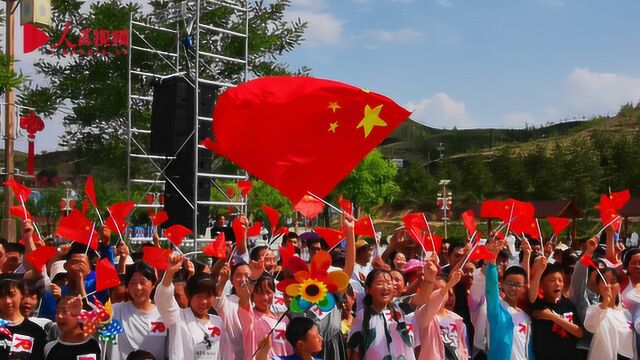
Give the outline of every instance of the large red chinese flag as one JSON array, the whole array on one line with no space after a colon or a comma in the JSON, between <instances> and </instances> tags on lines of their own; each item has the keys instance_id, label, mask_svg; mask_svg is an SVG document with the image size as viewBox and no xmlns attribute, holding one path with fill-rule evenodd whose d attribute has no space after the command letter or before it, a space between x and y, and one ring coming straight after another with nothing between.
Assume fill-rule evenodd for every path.
<instances>
[{"instance_id":1,"label":"large red chinese flag","mask_svg":"<svg viewBox=\"0 0 640 360\"><path fill-rule=\"evenodd\" d=\"M33 265L33 267L39 271L42 270L43 266L57 253L57 249L53 247L47 246L40 246L26 256L27 260Z\"/></svg>"},{"instance_id":2,"label":"large red chinese flag","mask_svg":"<svg viewBox=\"0 0 640 360\"><path fill-rule=\"evenodd\" d=\"M118 274L116 270L109 260L110 259L106 259L99 260L96 264L96 291L100 291L114 287L120 285L120 279Z\"/></svg>"},{"instance_id":3,"label":"large red chinese flag","mask_svg":"<svg viewBox=\"0 0 640 360\"><path fill-rule=\"evenodd\" d=\"M253 175L277 189L295 204L309 191L321 197L327 195L376 146L411 114L389 98L371 91L335 81L317 78L288 76L258 78L225 91L219 98L213 113L213 126L214 142L204 142L212 151L224 156Z\"/></svg>"},{"instance_id":4,"label":"large red chinese flag","mask_svg":"<svg viewBox=\"0 0 640 360\"><path fill-rule=\"evenodd\" d=\"M97 205L96 195L95 193L94 184L92 176L88 176L85 185L84 192L87 197L93 206L94 208L98 208Z\"/></svg>"}]
</instances>

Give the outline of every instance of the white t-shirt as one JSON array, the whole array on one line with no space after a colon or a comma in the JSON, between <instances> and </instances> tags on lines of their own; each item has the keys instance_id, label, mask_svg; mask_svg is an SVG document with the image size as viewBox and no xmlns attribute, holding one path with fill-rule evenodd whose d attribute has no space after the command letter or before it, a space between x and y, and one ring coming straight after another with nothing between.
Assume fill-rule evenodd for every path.
<instances>
[{"instance_id":1,"label":"white t-shirt","mask_svg":"<svg viewBox=\"0 0 640 360\"><path fill-rule=\"evenodd\" d=\"M222 335L222 344L223 351L222 355L225 360L241 360L245 358L243 345L242 330L238 314L239 306L238 302L239 300L238 296L234 295L217 297L214 302L213 307L222 319L225 330Z\"/></svg>"},{"instance_id":2,"label":"white t-shirt","mask_svg":"<svg viewBox=\"0 0 640 360\"><path fill-rule=\"evenodd\" d=\"M161 284L156 287L155 301L158 309L169 331L169 359L185 359L210 360L223 358L226 360L226 357L221 357L222 352L221 347L221 336L227 331L223 327L222 319L218 316L209 314L208 319L204 320L196 318L191 308L181 309L178 305L173 295L174 291L174 284L166 287Z\"/></svg>"},{"instance_id":3,"label":"white t-shirt","mask_svg":"<svg viewBox=\"0 0 640 360\"><path fill-rule=\"evenodd\" d=\"M587 307L584 323L585 329L594 334L593 335L588 357L589 360L608 359L616 359L618 354L622 355L629 358L634 358L634 332L631 325L631 318L630 314L621 308L614 309L608 308L604 310L598 304Z\"/></svg>"},{"instance_id":4,"label":"white t-shirt","mask_svg":"<svg viewBox=\"0 0 640 360\"><path fill-rule=\"evenodd\" d=\"M511 360L527 360L529 357L529 344L531 340L532 329L531 326L531 319L525 312L511 306L507 303L501 300L502 305L511 315L514 327L513 332L513 346L511 356Z\"/></svg>"},{"instance_id":5,"label":"white t-shirt","mask_svg":"<svg viewBox=\"0 0 640 360\"><path fill-rule=\"evenodd\" d=\"M458 359L462 359L458 346L460 337L464 339L466 338L466 328L459 329L457 318L452 315L453 314L448 312L444 314L436 314L435 317L439 325L440 335L445 351L450 351Z\"/></svg>"},{"instance_id":6,"label":"white t-shirt","mask_svg":"<svg viewBox=\"0 0 640 360\"><path fill-rule=\"evenodd\" d=\"M113 304L113 318L119 320L123 326L124 332L117 336L117 341L113 344L107 345L106 350L107 359L117 360L126 359L129 353L138 349L147 351L153 354L156 359L164 359L167 345L168 327L155 305L151 311L147 312L140 311L130 302Z\"/></svg>"}]
</instances>

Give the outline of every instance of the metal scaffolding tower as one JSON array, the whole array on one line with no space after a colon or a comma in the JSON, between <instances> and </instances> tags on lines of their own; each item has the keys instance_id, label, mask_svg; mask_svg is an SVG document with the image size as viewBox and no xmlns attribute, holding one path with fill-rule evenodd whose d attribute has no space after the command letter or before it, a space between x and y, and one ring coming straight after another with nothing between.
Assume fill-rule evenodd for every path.
<instances>
[{"instance_id":1,"label":"metal scaffolding tower","mask_svg":"<svg viewBox=\"0 0 640 360\"><path fill-rule=\"evenodd\" d=\"M247 80L248 64L249 1L215 0L188 0L175 4L171 3L165 9L156 11L145 21L130 18L130 28L128 86L128 132L127 187L128 197L136 203L136 208L158 209L164 206L157 201L149 204L144 202L147 195L165 191L165 185L174 185L183 200L193 209L193 242L185 240L184 245L193 245L194 252L199 250L198 243L211 241L209 232L198 228L199 218L203 216L208 217L208 213L199 213L198 206L233 206L239 212L246 212L246 198L231 199L223 189L221 182L248 179L248 174L243 171L239 173L224 173L214 170L207 172L199 161L200 151L209 151L199 144L202 139L211 135L200 130L205 125L212 125L212 115L200 113L201 86L217 86L220 92ZM181 145L176 153L163 156L152 154L149 148L149 139L151 135L149 116L153 99L153 83L173 76L180 76L190 83L194 92L193 131ZM193 150L193 196L184 195L165 173L169 166L183 148ZM218 196L204 198L198 196L198 180L208 180ZM244 48L243 54L230 55L227 45L232 43ZM131 240L149 240L148 236ZM228 71L230 63L235 71ZM217 21L222 16L226 21Z\"/></svg>"}]
</instances>

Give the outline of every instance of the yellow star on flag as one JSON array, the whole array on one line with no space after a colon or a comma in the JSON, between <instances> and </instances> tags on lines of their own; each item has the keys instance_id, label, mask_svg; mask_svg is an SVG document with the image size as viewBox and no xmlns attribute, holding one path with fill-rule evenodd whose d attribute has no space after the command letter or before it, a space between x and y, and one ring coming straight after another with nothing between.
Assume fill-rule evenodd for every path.
<instances>
[{"instance_id":1,"label":"yellow star on flag","mask_svg":"<svg viewBox=\"0 0 640 360\"><path fill-rule=\"evenodd\" d=\"M330 125L330 126L328 130L329 131L335 133L338 126L339 125L337 121L333 123L328 124Z\"/></svg>"},{"instance_id":2,"label":"yellow star on flag","mask_svg":"<svg viewBox=\"0 0 640 360\"><path fill-rule=\"evenodd\" d=\"M372 130L374 126L379 126L386 127L387 123L378 116L381 110L383 105L380 105L372 109L369 105L365 105L364 112L364 117L357 126L356 128L364 127L364 134L365 138L368 137Z\"/></svg>"},{"instance_id":3,"label":"yellow star on flag","mask_svg":"<svg viewBox=\"0 0 640 360\"><path fill-rule=\"evenodd\" d=\"M341 107L338 103L337 101L333 102L330 102L328 106L329 110L330 109L335 113L337 109L341 109Z\"/></svg>"}]
</instances>

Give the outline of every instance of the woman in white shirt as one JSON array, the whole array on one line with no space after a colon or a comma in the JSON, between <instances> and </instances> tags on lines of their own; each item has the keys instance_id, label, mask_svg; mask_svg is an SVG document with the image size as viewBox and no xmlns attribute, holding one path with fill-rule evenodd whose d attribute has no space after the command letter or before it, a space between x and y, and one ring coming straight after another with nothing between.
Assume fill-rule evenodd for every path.
<instances>
[{"instance_id":1,"label":"woman in white shirt","mask_svg":"<svg viewBox=\"0 0 640 360\"><path fill-rule=\"evenodd\" d=\"M620 293L619 274L617 269L609 268L601 272L606 281L606 284L600 275L597 279L598 288L600 295L600 304L588 306L584 321L584 328L594 334L589 351L588 360L595 360L637 359L634 353L634 336L631 324L631 316L628 311L622 308L619 301Z\"/></svg>"},{"instance_id":2,"label":"woman in white shirt","mask_svg":"<svg viewBox=\"0 0 640 360\"><path fill-rule=\"evenodd\" d=\"M156 306L150 298L157 281L155 270L145 263L140 261L126 267L125 282L128 302L113 304L113 318L119 320L125 331L117 336L117 342L108 345L106 349L106 358L115 360L126 359L129 353L138 349L144 350L152 353L156 359L164 359L167 335L167 328Z\"/></svg>"}]
</instances>

